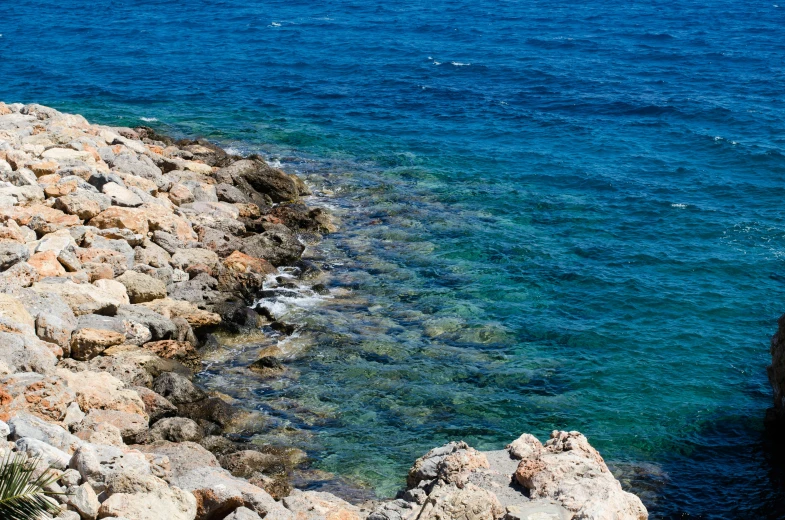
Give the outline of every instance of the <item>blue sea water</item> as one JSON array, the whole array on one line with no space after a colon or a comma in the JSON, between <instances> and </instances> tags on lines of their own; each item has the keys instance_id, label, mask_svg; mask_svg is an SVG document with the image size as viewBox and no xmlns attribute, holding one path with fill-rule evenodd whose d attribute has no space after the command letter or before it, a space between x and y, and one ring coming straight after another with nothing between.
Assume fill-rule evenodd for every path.
<instances>
[{"instance_id":1,"label":"blue sea water","mask_svg":"<svg viewBox=\"0 0 785 520\"><path fill-rule=\"evenodd\" d=\"M785 219L782 202L785 185L785 9L774 2L616 1L574 3L446 0L389 2L272 0L51 2L15 0L0 5L0 101L44 103L113 126L147 124L177 135L200 135L243 151L259 151L308 179L319 195L312 203L331 207L342 227L309 254L328 268L333 297L295 312L305 326L290 365L296 376L274 383L244 381L243 400L309 432L308 447L316 468L337 473L384 496L394 495L414 458L445 440L463 438L479 448L499 448L526 430L545 438L552 429L580 430L599 448L626 486L641 495L654 518L785 518L782 458L764 432L763 417L772 395L765 374L769 339L785 306ZM293 401L310 410L303 414L284 410ZM228 380L217 368L204 382Z\"/></svg>"}]
</instances>

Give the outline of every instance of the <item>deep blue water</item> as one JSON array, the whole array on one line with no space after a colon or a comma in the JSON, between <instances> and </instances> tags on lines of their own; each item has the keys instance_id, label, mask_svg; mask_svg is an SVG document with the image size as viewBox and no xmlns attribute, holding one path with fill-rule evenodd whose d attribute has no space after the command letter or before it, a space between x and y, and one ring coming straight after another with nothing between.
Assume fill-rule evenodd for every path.
<instances>
[{"instance_id":1,"label":"deep blue water","mask_svg":"<svg viewBox=\"0 0 785 520\"><path fill-rule=\"evenodd\" d=\"M45 103L106 124L149 124L180 135L202 135L245 151L263 151L328 194L313 202L331 206L344 225L311 254L330 266L334 299L303 313L309 345L292 358L297 378L248 390L248 404L295 398L324 419L307 422L317 466L372 486L380 495L394 494L414 457L447 439L464 438L482 448L498 448L525 430L544 436L553 428L582 430L617 469L624 482L642 495L654 518L784 518L785 510L781 464L763 434L763 415L770 402L768 341L785 306L783 189L785 185L785 10L772 2L686 1L577 3L434 0L304 2L300 0L51 2L16 0L1 3L0 26L0 101Z\"/></svg>"}]
</instances>

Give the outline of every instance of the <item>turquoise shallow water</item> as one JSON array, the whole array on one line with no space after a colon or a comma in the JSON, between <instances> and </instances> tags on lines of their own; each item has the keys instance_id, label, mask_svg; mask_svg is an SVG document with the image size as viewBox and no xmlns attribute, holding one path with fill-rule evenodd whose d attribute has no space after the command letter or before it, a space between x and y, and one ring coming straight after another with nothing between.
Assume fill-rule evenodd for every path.
<instances>
[{"instance_id":1,"label":"turquoise shallow water","mask_svg":"<svg viewBox=\"0 0 785 520\"><path fill-rule=\"evenodd\" d=\"M304 2L108 2L101 7L79 0L58 5L22 0L4 6L0 27L0 100L46 103L109 124L149 124L180 135L200 134L243 151L262 151L327 193L313 202L331 206L343 228L310 253L329 268L333 298L291 312L305 327L289 378L275 383L242 381L241 396L311 434L303 441L321 468L370 484L382 495L394 493L413 458L447 439L462 438L482 448L498 448L525 430L544 436L553 428L580 429L618 469L626 484L641 493L656 518L784 518L781 463L763 434L763 414L771 399L765 372L769 338L784 307L785 222L781 202L785 180L782 9L769 2L615 2L568 4L443 0L386 5L345 0L317 5ZM240 376L216 372L205 382L216 385ZM307 411L284 409L288 398L305 404Z\"/></svg>"}]
</instances>

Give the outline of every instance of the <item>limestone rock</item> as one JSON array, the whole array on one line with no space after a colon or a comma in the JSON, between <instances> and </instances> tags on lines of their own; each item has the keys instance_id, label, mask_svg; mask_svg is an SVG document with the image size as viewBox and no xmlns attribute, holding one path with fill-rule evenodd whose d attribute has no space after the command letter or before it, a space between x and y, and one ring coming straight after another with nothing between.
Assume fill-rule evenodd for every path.
<instances>
[{"instance_id":1,"label":"limestone rock","mask_svg":"<svg viewBox=\"0 0 785 520\"><path fill-rule=\"evenodd\" d=\"M164 283L150 276L144 274L129 270L117 278L117 281L123 284L126 288L131 303L135 304L147 302L166 297L167 291Z\"/></svg>"}]
</instances>

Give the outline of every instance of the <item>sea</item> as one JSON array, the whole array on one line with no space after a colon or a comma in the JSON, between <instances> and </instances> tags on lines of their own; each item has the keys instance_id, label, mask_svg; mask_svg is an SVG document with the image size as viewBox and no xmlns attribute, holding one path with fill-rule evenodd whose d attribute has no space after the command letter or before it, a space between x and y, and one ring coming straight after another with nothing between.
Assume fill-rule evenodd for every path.
<instances>
[{"instance_id":1,"label":"sea","mask_svg":"<svg viewBox=\"0 0 785 520\"><path fill-rule=\"evenodd\" d=\"M178 137L203 137L239 153L260 153L279 168L302 175L314 192L307 202L332 211L340 230L308 245L307 257L321 269L329 294L309 293L290 269L289 291L272 291L259 304L297 328L292 336L271 336L268 331L225 339L200 378L205 386L228 393L272 419L277 427L257 441L298 445L309 455L310 477L301 484L355 498L395 496L415 458L446 441L462 439L480 449L499 449L525 431L546 439L552 430L579 430L598 448L625 488L639 494L655 519L785 519L783 440L763 427L772 392L766 376L770 340L785 306L785 10L777 1L681 0L558 2L511 0L326 0L106 0L0 1L0 101L46 104L113 127L146 125ZM243 365L272 343L286 355L287 372L271 379L252 375Z\"/></svg>"}]
</instances>

